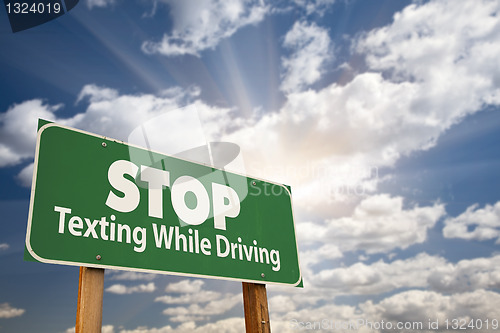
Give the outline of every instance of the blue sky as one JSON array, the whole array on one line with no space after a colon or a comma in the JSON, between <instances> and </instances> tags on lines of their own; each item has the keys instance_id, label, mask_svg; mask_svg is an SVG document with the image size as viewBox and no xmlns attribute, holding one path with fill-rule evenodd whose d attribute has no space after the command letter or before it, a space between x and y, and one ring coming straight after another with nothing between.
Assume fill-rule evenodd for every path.
<instances>
[{"instance_id":1,"label":"blue sky","mask_svg":"<svg viewBox=\"0 0 500 333\"><path fill-rule=\"evenodd\" d=\"M446 319L500 320L500 257L497 250L500 237L500 146L500 24L500 1L377 1L343 0L248 1L98 0L82 0L71 12L38 27L12 34L5 10L0 10L0 212L0 332L72 332L75 319L79 268L22 261L38 118L43 118L76 128L127 141L134 129L151 120L159 122L167 111L194 105L205 141L229 141L239 145L247 174L292 185L294 210L304 289L268 285L269 308L273 332L291 332L306 327L308 322L390 321L397 323L439 321L442 330ZM244 326L240 282L108 271L105 278L103 332L241 332ZM150 133L152 139L170 133L167 153L176 152L201 129L181 119L164 125L168 133ZM364 326L359 331L373 331Z\"/></svg>"}]
</instances>

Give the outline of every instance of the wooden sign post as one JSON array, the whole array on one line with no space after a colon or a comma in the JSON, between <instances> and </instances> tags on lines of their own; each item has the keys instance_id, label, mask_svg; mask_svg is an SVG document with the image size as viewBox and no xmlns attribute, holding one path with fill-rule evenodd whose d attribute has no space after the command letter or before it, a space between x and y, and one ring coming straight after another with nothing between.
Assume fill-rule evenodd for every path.
<instances>
[{"instance_id":1,"label":"wooden sign post","mask_svg":"<svg viewBox=\"0 0 500 333\"><path fill-rule=\"evenodd\" d=\"M243 291L244 309L246 333L269 333L271 332L268 308L266 288L265 284L248 283L244 282L242 283Z\"/></svg>"},{"instance_id":2,"label":"wooden sign post","mask_svg":"<svg viewBox=\"0 0 500 333\"><path fill-rule=\"evenodd\" d=\"M104 285L104 269L85 267L80 267L78 299L76 321L75 329L76 333L100 333L102 328L103 289Z\"/></svg>"}]
</instances>

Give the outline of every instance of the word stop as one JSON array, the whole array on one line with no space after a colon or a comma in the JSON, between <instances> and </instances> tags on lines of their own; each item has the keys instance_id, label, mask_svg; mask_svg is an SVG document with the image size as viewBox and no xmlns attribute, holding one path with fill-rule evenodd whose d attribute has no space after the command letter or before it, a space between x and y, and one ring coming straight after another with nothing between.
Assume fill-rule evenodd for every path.
<instances>
[{"instance_id":1,"label":"word stop","mask_svg":"<svg viewBox=\"0 0 500 333\"><path fill-rule=\"evenodd\" d=\"M228 186L216 183L211 183L212 202L210 202L209 193L203 184L196 178L189 176L180 176L172 184L169 171L141 165L139 174L139 166L127 160L117 160L111 164L108 170L108 180L112 187L124 195L118 196L114 191L110 190L106 202L107 206L117 211L125 213L134 211L139 205L141 198L139 188L136 184L137 178L141 181L147 183L148 201L148 216L163 219L163 192L166 187L170 187L172 206L177 216L186 223L192 225L199 225L205 222L209 216L211 206L214 214L214 228L226 231L226 217L234 218L240 213L240 200L235 190ZM193 208L188 207L185 198L189 192L195 195L197 205ZM131 180L131 176L135 181Z\"/></svg>"}]
</instances>

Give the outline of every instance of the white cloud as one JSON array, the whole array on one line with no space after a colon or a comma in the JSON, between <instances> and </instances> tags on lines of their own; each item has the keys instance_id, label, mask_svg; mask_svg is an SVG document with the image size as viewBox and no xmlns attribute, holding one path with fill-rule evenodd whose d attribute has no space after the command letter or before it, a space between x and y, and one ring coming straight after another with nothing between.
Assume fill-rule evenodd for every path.
<instances>
[{"instance_id":1,"label":"white cloud","mask_svg":"<svg viewBox=\"0 0 500 333\"><path fill-rule=\"evenodd\" d=\"M306 11L307 15L316 14L320 15L321 16L325 14L323 13L335 3L335 0L294 0L295 4L296 4L301 7L303 7Z\"/></svg>"},{"instance_id":2,"label":"white cloud","mask_svg":"<svg viewBox=\"0 0 500 333\"><path fill-rule=\"evenodd\" d=\"M11 318L20 316L24 314L25 310L23 309L13 308L10 304L6 303L0 303L0 318Z\"/></svg>"},{"instance_id":3,"label":"white cloud","mask_svg":"<svg viewBox=\"0 0 500 333\"><path fill-rule=\"evenodd\" d=\"M428 326L429 320L434 321L438 320L440 330L446 328L445 320L448 320L450 329L452 319L464 319L468 324L473 318L475 324L477 319L485 320L488 319L491 324L491 318L497 318L500 314L500 294L491 291L479 290L471 292L449 295L443 295L432 291L410 290L384 299L377 304L369 301L359 306L367 317L377 321L385 320L393 322L397 321L402 322L419 322L423 324L423 328L430 332L436 330L428 330ZM484 325L482 332L492 332L495 330L488 329ZM422 329L414 329L413 331L417 332L422 331Z\"/></svg>"},{"instance_id":4,"label":"white cloud","mask_svg":"<svg viewBox=\"0 0 500 333\"><path fill-rule=\"evenodd\" d=\"M87 7L90 9L97 7L102 8L107 7L114 4L115 2L115 0L86 0Z\"/></svg>"},{"instance_id":5,"label":"white cloud","mask_svg":"<svg viewBox=\"0 0 500 333\"><path fill-rule=\"evenodd\" d=\"M80 92L77 99L76 103L80 102L86 98L88 98L91 103L113 100L119 97L118 91L114 89L91 84L89 85L85 85Z\"/></svg>"},{"instance_id":6,"label":"white cloud","mask_svg":"<svg viewBox=\"0 0 500 333\"><path fill-rule=\"evenodd\" d=\"M280 313L284 313L296 310L296 306L290 296L282 295L278 295L273 297L269 298L268 302L269 306L269 312L271 313L275 312Z\"/></svg>"},{"instance_id":7,"label":"white cloud","mask_svg":"<svg viewBox=\"0 0 500 333\"><path fill-rule=\"evenodd\" d=\"M478 208L478 204L473 205L468 207L466 211L458 216L453 218L447 218L444 223L443 234L444 238L458 238L470 240L477 240L482 241L496 238L498 244L500 241L500 201L493 205L487 205L483 208Z\"/></svg>"},{"instance_id":8,"label":"white cloud","mask_svg":"<svg viewBox=\"0 0 500 333\"><path fill-rule=\"evenodd\" d=\"M38 118L52 120L56 118L55 113L63 105L49 105L39 99L35 99L12 105L5 113L0 113L0 167L15 165L20 163L24 160L31 158L34 155Z\"/></svg>"},{"instance_id":9,"label":"white cloud","mask_svg":"<svg viewBox=\"0 0 500 333\"><path fill-rule=\"evenodd\" d=\"M115 284L105 289L108 292L118 294L122 294L143 293L150 293L155 291L156 289L155 284L153 282L146 284L142 284L134 286L127 286L120 284Z\"/></svg>"},{"instance_id":10,"label":"white cloud","mask_svg":"<svg viewBox=\"0 0 500 333\"><path fill-rule=\"evenodd\" d=\"M185 304L200 303L204 303L219 299L222 295L218 292L212 291L201 290L196 292L183 294L179 296L172 296L168 295L157 297L154 302L161 302L167 304Z\"/></svg>"},{"instance_id":11,"label":"white cloud","mask_svg":"<svg viewBox=\"0 0 500 333\"><path fill-rule=\"evenodd\" d=\"M437 267L429 273L428 280L428 284L431 289L445 293L451 293L468 291L472 291L478 289L496 289L500 288L500 256L497 255L490 258L479 258L468 260L462 260L455 264L450 263Z\"/></svg>"},{"instance_id":12,"label":"white cloud","mask_svg":"<svg viewBox=\"0 0 500 333\"><path fill-rule=\"evenodd\" d=\"M213 300L202 306L198 304L192 304L187 307L180 306L178 307L170 307L164 310L163 314L170 316L170 320L177 322L182 322L190 320L195 321L207 320L210 316L223 314L232 309L237 305L243 302L242 294L226 294L222 299Z\"/></svg>"},{"instance_id":13,"label":"white cloud","mask_svg":"<svg viewBox=\"0 0 500 333\"><path fill-rule=\"evenodd\" d=\"M155 274L147 273L143 273L131 271L117 271L109 270L109 269L105 271L107 275L111 275L109 277L110 280L127 280L132 281L141 280L145 280L147 281L155 279L158 276Z\"/></svg>"},{"instance_id":14,"label":"white cloud","mask_svg":"<svg viewBox=\"0 0 500 333\"><path fill-rule=\"evenodd\" d=\"M205 284L203 280L191 280L185 279L187 280L182 280L178 282L168 284L165 289L166 292L181 293L197 293L201 291L201 287Z\"/></svg>"},{"instance_id":15,"label":"white cloud","mask_svg":"<svg viewBox=\"0 0 500 333\"><path fill-rule=\"evenodd\" d=\"M407 259L388 262L381 260L369 264L359 262L350 266L331 268L324 261L314 270L305 270L304 278L306 289L295 289L276 287L270 288L271 299L276 298L273 302L277 312L285 312L285 308L301 309L314 307L325 302L331 302L336 296L359 295L379 295L385 293L392 293L407 289L425 289L444 294L453 294L473 291L482 289L487 290L497 290L500 286L500 254L489 258L479 258L452 263L440 256L421 253L416 256Z\"/></svg>"},{"instance_id":16,"label":"white cloud","mask_svg":"<svg viewBox=\"0 0 500 333\"><path fill-rule=\"evenodd\" d=\"M412 245L424 242L427 238L427 231L434 227L435 223L445 214L444 205L436 203L432 206L422 207L416 206L410 209L403 209L403 197L391 197L385 194L380 194L369 197L361 201L355 208L351 216L328 220L321 224L310 222L297 224L298 238L300 242L309 243L335 244L342 252L362 250L369 254L376 253L387 253L397 248L405 249Z\"/></svg>"},{"instance_id":17,"label":"white cloud","mask_svg":"<svg viewBox=\"0 0 500 333\"><path fill-rule=\"evenodd\" d=\"M289 328L291 319L306 321L321 320L327 318L331 320L354 320L369 317L359 309L361 305L351 307L339 305L336 297L340 296L393 294L409 289L429 290L436 295L445 294L473 293L478 290L498 290L500 286L500 255L487 258L478 258L470 260L463 260L453 263L440 256L421 253L415 257L387 262L381 260L369 264L365 263L358 263L345 267L330 268L324 261L304 276L305 289L269 286L268 293L273 325ZM372 318L380 320L381 316ZM339 315L339 311L345 315Z\"/></svg>"},{"instance_id":18,"label":"white cloud","mask_svg":"<svg viewBox=\"0 0 500 333\"><path fill-rule=\"evenodd\" d=\"M299 253L300 257L300 261L301 273L303 277L309 277L313 275L313 266L319 263L327 261L325 260L342 258L343 254L337 245L328 243L315 248L306 250L302 249ZM314 234L314 231L320 229L322 233L324 230L320 228L315 228L315 224L305 223L298 223L296 227L298 227L297 230L298 239L301 240L302 234L305 230L309 236L312 234L316 237L320 234Z\"/></svg>"},{"instance_id":19,"label":"white cloud","mask_svg":"<svg viewBox=\"0 0 500 333\"><path fill-rule=\"evenodd\" d=\"M198 117L202 117L202 142L215 141L224 133L224 127L230 124L229 109L223 109L209 106L200 101L193 101L199 94L199 89L194 88L185 90L173 88L156 95L146 94L129 95L125 94L121 95L114 89L92 85L87 85L82 88L77 101L81 103L88 103L87 110L70 118L58 118L56 112L63 105L49 105L38 99L31 100L11 106L6 112L0 115L0 167L16 165L33 158L35 151L36 134L38 118L54 121L61 124L85 130L123 141L127 140L132 131L153 118L163 130L161 133L147 133L151 142L161 137L163 143L168 145L166 153L177 153L176 147L184 147L186 139L194 136L194 131L199 129L189 124L182 128L182 135L178 136L172 135L179 132L179 126L175 123L169 122L169 112L187 105L195 112ZM33 165L27 165L17 177L21 184L27 186L31 184ZM164 138L172 132L168 140ZM127 117L122 116L127 113Z\"/></svg>"},{"instance_id":20,"label":"white cloud","mask_svg":"<svg viewBox=\"0 0 500 333\"><path fill-rule=\"evenodd\" d=\"M500 92L498 88L499 68L500 61L496 55L500 47L500 28L498 14L500 7L499 2L486 0L458 5L454 1L445 0L430 2L420 6L414 4L407 7L400 13L396 14L392 25L368 33L366 37L359 41L358 51L367 54L367 62L371 69L386 71L394 81L413 81L425 88L434 88L419 92L420 98L414 101L415 110L430 108L426 121L430 123L445 120L442 126L448 126L459 117L476 110L484 103L498 104L500 100Z\"/></svg>"},{"instance_id":21,"label":"white cloud","mask_svg":"<svg viewBox=\"0 0 500 333\"><path fill-rule=\"evenodd\" d=\"M211 107L197 101L204 114L216 114L215 119L210 120L210 136L239 144L247 161L255 161L248 170L249 174L284 182L293 186L297 205L313 210L327 218L332 214L327 205L353 190L361 189L361 195L354 193L353 197L357 200L375 190L378 180L360 173L350 174L350 168L366 169L392 166L401 156L433 146L440 135L466 115L480 110L485 103L496 103L498 90L495 83L500 76L499 61L494 50L500 47L497 22L500 15L491 15L493 3L479 1L467 12L453 2L438 1L419 5L412 5L397 16L393 24L358 37L356 51L366 55L370 72L360 74L344 86L334 84L317 91L311 90L289 94L283 107L277 113L268 113L252 122L235 121L228 116L229 111ZM133 128L164 110L179 108L179 98L150 95L120 95L112 89L90 85L83 88L79 100L88 97L89 105L85 113L63 121L70 125L124 140ZM14 136L4 139L5 133L15 133L28 124L25 120L36 118L18 110L20 105L15 105L2 118L2 140L0 146L0 165L13 165L32 156L34 137L33 128L20 140L25 143L19 148ZM192 19L187 10L194 6L190 1L178 6L184 15L178 15L179 26L187 29ZM44 105L39 99L22 103L38 104L38 109L53 116L58 106ZM304 161L309 161L313 170L329 170L323 177L316 177L317 172L308 172L305 178L299 171L304 167ZM215 1L194 10L207 12L210 20ZM453 29L445 27L438 18L442 16L447 19L451 16ZM405 50L421 50L436 44L435 53L410 52ZM8 116L16 115L23 123L6 125ZM278 171L283 165L296 172L284 173ZM234 130L231 134L227 131L232 120ZM463 32L450 36L450 30ZM234 8L234 17L242 13Z\"/></svg>"},{"instance_id":22,"label":"white cloud","mask_svg":"<svg viewBox=\"0 0 500 333\"><path fill-rule=\"evenodd\" d=\"M115 332L114 327L113 325L103 325L101 329L101 333L113 333ZM69 328L64 332L67 333L75 333L75 327L71 327L73 328Z\"/></svg>"},{"instance_id":23,"label":"white cloud","mask_svg":"<svg viewBox=\"0 0 500 333\"><path fill-rule=\"evenodd\" d=\"M119 95L117 91L105 87L101 87L93 85L86 85L83 88L77 100L81 101L88 98L89 104L85 112L66 120L67 124L75 127L90 130L94 133L103 133L107 136L125 141L132 130L137 126L154 117L166 112L179 108L179 103L184 96L166 97L164 98L149 94L127 95Z\"/></svg>"},{"instance_id":24,"label":"white cloud","mask_svg":"<svg viewBox=\"0 0 500 333\"><path fill-rule=\"evenodd\" d=\"M102 325L101 333L114 333L115 331L113 326L111 325L104 325L103 327Z\"/></svg>"},{"instance_id":25,"label":"white cloud","mask_svg":"<svg viewBox=\"0 0 500 333\"><path fill-rule=\"evenodd\" d=\"M31 163L24 167L21 171L16 177L20 184L21 185L25 187L30 187L32 182L34 167L34 163Z\"/></svg>"},{"instance_id":26,"label":"white cloud","mask_svg":"<svg viewBox=\"0 0 500 333\"><path fill-rule=\"evenodd\" d=\"M181 294L177 296L164 295L156 298L154 302L161 302L167 304L186 304L186 306L169 307L162 312L169 317L172 322L194 322L204 320L208 320L211 316L223 314L235 307L238 303L242 303L242 294L223 294L219 292L208 290L201 290L204 284L204 280L190 280L186 279L175 283L168 284L164 291L171 293Z\"/></svg>"},{"instance_id":27,"label":"white cloud","mask_svg":"<svg viewBox=\"0 0 500 333\"><path fill-rule=\"evenodd\" d=\"M316 322L316 330L322 327L326 330L323 321L342 322L356 321L364 315L354 306L331 304L324 305L304 308L282 313L270 313L271 330L276 332L293 332L310 330L312 331ZM336 332L338 331L343 332L345 331L334 327L331 329ZM357 332L366 332L362 328ZM349 331L354 331L354 328Z\"/></svg>"},{"instance_id":28,"label":"white cloud","mask_svg":"<svg viewBox=\"0 0 500 333\"><path fill-rule=\"evenodd\" d=\"M235 121L228 116L230 110L223 110L198 102L198 106L217 117L210 120L210 134L218 139L239 144L246 161L255 161L247 170L249 174L286 183L292 185L298 207L309 209L328 219L332 213L328 207L334 201L350 195L357 201L375 190L379 179L349 172L353 167L364 170L392 166L401 156L432 147L441 134L469 114L480 111L485 103L498 103L498 89L496 83L500 75L500 61L493 51L500 47L498 22L500 15L492 15L492 3L478 1L468 12L453 2L437 1L420 5L412 5L396 16L393 24L358 37L355 50L366 56L369 72L356 75L352 81L344 85L333 84L318 91L311 90L289 94L285 103L278 112L268 113L253 121ZM109 89L85 86L80 97L89 96L89 105L86 112L68 120L68 124L123 140L134 127L158 114L157 109L172 109L180 106L177 98L148 95L120 95ZM32 155L33 140L24 139L27 149L17 149L11 137L0 149L0 163L12 165ZM178 3L183 15L179 15L179 27L189 27L196 16L189 16L187 9L193 7L192 2ZM324 176L316 178L317 172L308 172L305 178L300 172L306 160L314 170L328 170ZM213 7L219 3L211 2L194 10L200 12L207 11L207 20L211 20ZM442 15L453 28L448 28L438 19ZM283 166L296 171L289 173L278 172ZM428 49L429 53L406 51ZM241 13L234 8L236 21ZM462 32L450 36L450 31ZM228 132L232 120L233 131ZM17 126L9 126L14 132ZM361 188L361 195L355 192ZM435 45L436 51L429 46Z\"/></svg>"},{"instance_id":29,"label":"white cloud","mask_svg":"<svg viewBox=\"0 0 500 333\"><path fill-rule=\"evenodd\" d=\"M404 330L410 332L435 332L435 329L428 330L429 319L433 322L438 321L440 331L446 329L445 320L462 319L468 323L472 319L476 321L489 319L489 323L500 316L500 293L480 289L475 291L445 295L434 291L416 290L408 290L383 299L378 302L368 301L354 306L329 304L286 311L270 311L272 331L281 332L295 332L301 327L305 327L307 323L321 325L340 332L352 332L354 326L349 329L342 329L341 325L358 325L356 331L361 332L381 332L384 330L371 328L370 325L390 322L395 325L399 322L413 324L417 327L421 324L424 329ZM218 332L233 333L244 331L244 318L228 318L219 321L198 326L192 321L183 323L176 327L168 326L157 328L140 327L131 330L119 329L119 333L176 333L199 332L214 333ZM475 331L484 332L494 332L490 325L490 330L476 328ZM282 298L279 302L286 302L287 298ZM111 333L113 326L107 326Z\"/></svg>"},{"instance_id":30,"label":"white cloud","mask_svg":"<svg viewBox=\"0 0 500 333\"><path fill-rule=\"evenodd\" d=\"M395 16L394 23L357 37L354 50L366 59L368 71L354 76L353 80L344 85L334 83L317 91L310 90L288 94L285 104L278 112L265 114L252 125L239 128L224 139L240 144L247 160L256 161L254 171L263 178L274 179L293 185L297 204L326 215L325 206L338 199L332 196L343 183L334 172L318 179L311 171L306 178L278 172L280 166L299 171L307 160L315 170L334 167L341 170L354 165L364 169L392 167L400 157L433 147L441 134L468 115L480 111L487 104L500 105L500 59L495 51L500 49L500 15L495 15L499 4L491 1L478 1L461 7L452 1L433 1L421 5L413 4ZM366 183L361 176L347 184L354 190L361 184L362 193L352 195L357 199L376 189L377 180ZM277 170L264 175L262 171Z\"/></svg>"},{"instance_id":31,"label":"white cloud","mask_svg":"<svg viewBox=\"0 0 500 333\"><path fill-rule=\"evenodd\" d=\"M5 243L0 243L0 251L2 250L6 250L10 247L9 244Z\"/></svg>"},{"instance_id":32,"label":"white cloud","mask_svg":"<svg viewBox=\"0 0 500 333\"><path fill-rule=\"evenodd\" d=\"M384 332L393 331L416 332L436 332L437 330L429 328L429 319L433 322L438 321L439 330L445 330L445 320L448 319L450 329L452 319L464 319L468 322L473 319L489 320L490 330L474 328L480 332L495 332L491 328L491 318L499 318L500 294L490 291L480 290L450 295L445 295L432 291L408 290L383 299L377 303L369 301L353 306L330 304L313 307L309 307L283 313L271 313L271 323L272 331L287 332L295 332L299 330L308 330L307 327L314 327L337 332ZM398 322L414 327L414 329L397 329ZM386 328L390 325L395 325L390 329L380 329L382 322L386 323Z\"/></svg>"},{"instance_id":33,"label":"white cloud","mask_svg":"<svg viewBox=\"0 0 500 333\"><path fill-rule=\"evenodd\" d=\"M285 70L284 76L281 85L281 90L287 93L301 91L308 86L318 81L321 77L326 62L334 59L331 53L330 40L327 30L318 26L314 23L310 23L304 22L296 22L292 28L285 36L283 45L287 48L292 50L292 54L288 57L282 58L282 63Z\"/></svg>"},{"instance_id":34,"label":"white cloud","mask_svg":"<svg viewBox=\"0 0 500 333\"><path fill-rule=\"evenodd\" d=\"M368 65L373 69L387 71L397 80L410 80L430 84L436 88L441 88L431 93L438 98L445 92L461 98L457 101L452 101L454 106L465 101L464 109L477 107L477 102L498 102L498 90L496 88L499 61L493 52L499 48L498 37L500 33L498 13L500 5L497 1L484 0L458 5L451 0L430 1L422 5L412 4L394 16L394 22L390 25L370 32L358 43L358 51L366 54ZM461 82L450 82L448 78L466 75ZM470 96L460 97L460 93L473 86ZM451 83L456 90L449 92L449 87L443 83Z\"/></svg>"},{"instance_id":35,"label":"white cloud","mask_svg":"<svg viewBox=\"0 0 500 333\"><path fill-rule=\"evenodd\" d=\"M245 330L243 318L226 318L213 323L209 323L201 326L197 326L193 321L186 322L174 328L168 325L160 328L138 328L131 330L120 330L120 333L218 333L222 332L227 333L239 333Z\"/></svg>"},{"instance_id":36,"label":"white cloud","mask_svg":"<svg viewBox=\"0 0 500 333\"><path fill-rule=\"evenodd\" d=\"M311 278L311 282L316 285L325 288L335 290L335 294L378 294L404 288L427 287L429 276L434 269L447 264L445 259L424 254L420 254L415 257L404 260L398 260L388 263L381 260L369 265L362 263L357 263L351 266L332 269L326 269L319 272Z\"/></svg>"},{"instance_id":37,"label":"white cloud","mask_svg":"<svg viewBox=\"0 0 500 333\"><path fill-rule=\"evenodd\" d=\"M189 54L198 56L201 51L215 48L220 41L233 35L236 31L245 26L255 24L262 21L269 9L262 0L232 0L228 1L214 0L201 2L194 0L175 1L169 0L162 0L170 7L174 28L170 34L164 34L161 41L148 41L142 44L143 51L149 54L157 53L169 56L175 56Z\"/></svg>"}]
</instances>

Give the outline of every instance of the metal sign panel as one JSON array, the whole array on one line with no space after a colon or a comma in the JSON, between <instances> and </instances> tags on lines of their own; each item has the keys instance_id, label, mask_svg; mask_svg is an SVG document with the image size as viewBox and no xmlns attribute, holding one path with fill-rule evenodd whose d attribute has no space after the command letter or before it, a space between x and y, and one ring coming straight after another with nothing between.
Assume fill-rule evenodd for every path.
<instances>
[{"instance_id":1,"label":"metal sign panel","mask_svg":"<svg viewBox=\"0 0 500 333\"><path fill-rule=\"evenodd\" d=\"M241 175L148 150L119 141L52 123L42 125L38 132L34 171L26 241L26 249L30 256L37 261L48 263L227 279L259 283L272 283L298 286L301 281L290 191L287 186Z\"/></svg>"}]
</instances>

